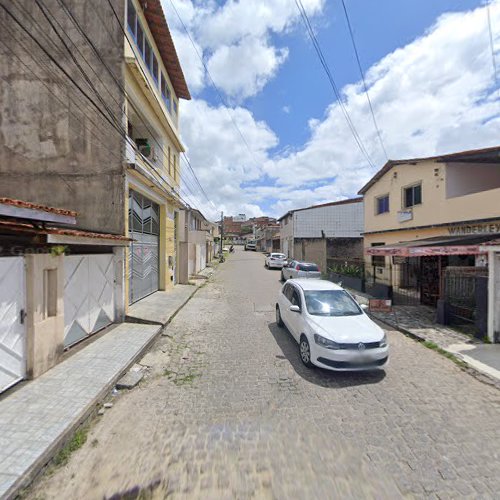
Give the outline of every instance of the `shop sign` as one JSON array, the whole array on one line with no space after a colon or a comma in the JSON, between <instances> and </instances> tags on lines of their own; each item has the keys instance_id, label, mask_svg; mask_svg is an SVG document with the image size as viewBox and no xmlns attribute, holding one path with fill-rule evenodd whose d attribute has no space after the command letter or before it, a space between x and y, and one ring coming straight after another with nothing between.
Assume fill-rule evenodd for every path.
<instances>
[{"instance_id":1,"label":"shop sign","mask_svg":"<svg viewBox=\"0 0 500 500\"><path fill-rule=\"evenodd\" d=\"M404 222L409 221L413 219L413 211L411 210L404 210L402 211L398 211L398 221L400 222Z\"/></svg>"},{"instance_id":2,"label":"shop sign","mask_svg":"<svg viewBox=\"0 0 500 500\"><path fill-rule=\"evenodd\" d=\"M473 224L457 225L449 226L448 229L449 234L454 235L482 234L491 234L500 233L500 223L486 223L484 224Z\"/></svg>"}]
</instances>

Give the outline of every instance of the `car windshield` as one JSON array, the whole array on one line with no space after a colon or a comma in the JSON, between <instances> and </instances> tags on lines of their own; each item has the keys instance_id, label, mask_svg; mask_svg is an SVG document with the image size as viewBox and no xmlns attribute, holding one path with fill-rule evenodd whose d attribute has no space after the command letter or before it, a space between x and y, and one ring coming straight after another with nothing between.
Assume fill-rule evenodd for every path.
<instances>
[{"instance_id":1,"label":"car windshield","mask_svg":"<svg viewBox=\"0 0 500 500\"><path fill-rule=\"evenodd\" d=\"M304 293L307 310L309 314L317 316L350 316L363 314L360 308L345 290L316 290L314 291L305 291Z\"/></svg>"},{"instance_id":2,"label":"car windshield","mask_svg":"<svg viewBox=\"0 0 500 500\"><path fill-rule=\"evenodd\" d=\"M274 253L272 255L271 253L271 258L281 259L285 259L285 255L284 254Z\"/></svg>"}]
</instances>

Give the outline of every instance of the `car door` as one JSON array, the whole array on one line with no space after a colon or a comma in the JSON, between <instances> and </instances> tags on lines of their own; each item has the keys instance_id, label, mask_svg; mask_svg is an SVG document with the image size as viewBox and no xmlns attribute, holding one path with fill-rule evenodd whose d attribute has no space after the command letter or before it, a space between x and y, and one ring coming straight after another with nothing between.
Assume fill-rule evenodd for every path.
<instances>
[{"instance_id":1,"label":"car door","mask_svg":"<svg viewBox=\"0 0 500 500\"><path fill-rule=\"evenodd\" d=\"M278 301L280 309L280 313L282 320L288 328L289 322L289 317L290 313L289 308L291 304L290 300L291 298L291 292L292 292L290 284L285 284L282 289L282 294L281 292Z\"/></svg>"},{"instance_id":2,"label":"car door","mask_svg":"<svg viewBox=\"0 0 500 500\"><path fill-rule=\"evenodd\" d=\"M291 261L287 266L284 272L285 279L289 279L293 278L292 272L291 272L295 265L295 261Z\"/></svg>"},{"instance_id":3,"label":"car door","mask_svg":"<svg viewBox=\"0 0 500 500\"><path fill-rule=\"evenodd\" d=\"M289 329L292 334L297 341L299 341L300 335L302 332L302 305L301 296L299 291L294 285L290 285L291 289L290 306L297 306L300 308L300 312L292 312L288 307L288 317Z\"/></svg>"}]
</instances>

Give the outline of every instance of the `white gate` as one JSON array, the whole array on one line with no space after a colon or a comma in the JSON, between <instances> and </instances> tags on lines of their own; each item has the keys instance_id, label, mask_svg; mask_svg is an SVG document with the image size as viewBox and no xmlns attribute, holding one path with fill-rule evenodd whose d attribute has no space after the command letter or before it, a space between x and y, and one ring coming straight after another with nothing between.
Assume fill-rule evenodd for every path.
<instances>
[{"instance_id":1,"label":"white gate","mask_svg":"<svg viewBox=\"0 0 500 500\"><path fill-rule=\"evenodd\" d=\"M114 306L114 254L96 254L94 255L72 255L64 257L65 277L64 300L64 310L65 332L64 345L67 347L98 331L112 323L115 319Z\"/></svg>"},{"instance_id":2,"label":"white gate","mask_svg":"<svg viewBox=\"0 0 500 500\"><path fill-rule=\"evenodd\" d=\"M0 392L24 378L26 373L26 333L24 321L25 307L25 269L23 257L0 257Z\"/></svg>"}]
</instances>

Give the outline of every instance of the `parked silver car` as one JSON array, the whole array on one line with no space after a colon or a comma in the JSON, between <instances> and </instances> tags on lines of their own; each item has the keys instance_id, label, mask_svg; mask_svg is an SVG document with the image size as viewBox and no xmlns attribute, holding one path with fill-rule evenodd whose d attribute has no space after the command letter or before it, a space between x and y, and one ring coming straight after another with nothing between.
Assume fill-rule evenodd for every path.
<instances>
[{"instance_id":1,"label":"parked silver car","mask_svg":"<svg viewBox=\"0 0 500 500\"><path fill-rule=\"evenodd\" d=\"M304 278L312 278L319 279L321 278L321 274L319 266L313 263L303 262L292 260L286 265L282 268L281 277L282 281L285 281L289 279Z\"/></svg>"}]
</instances>

